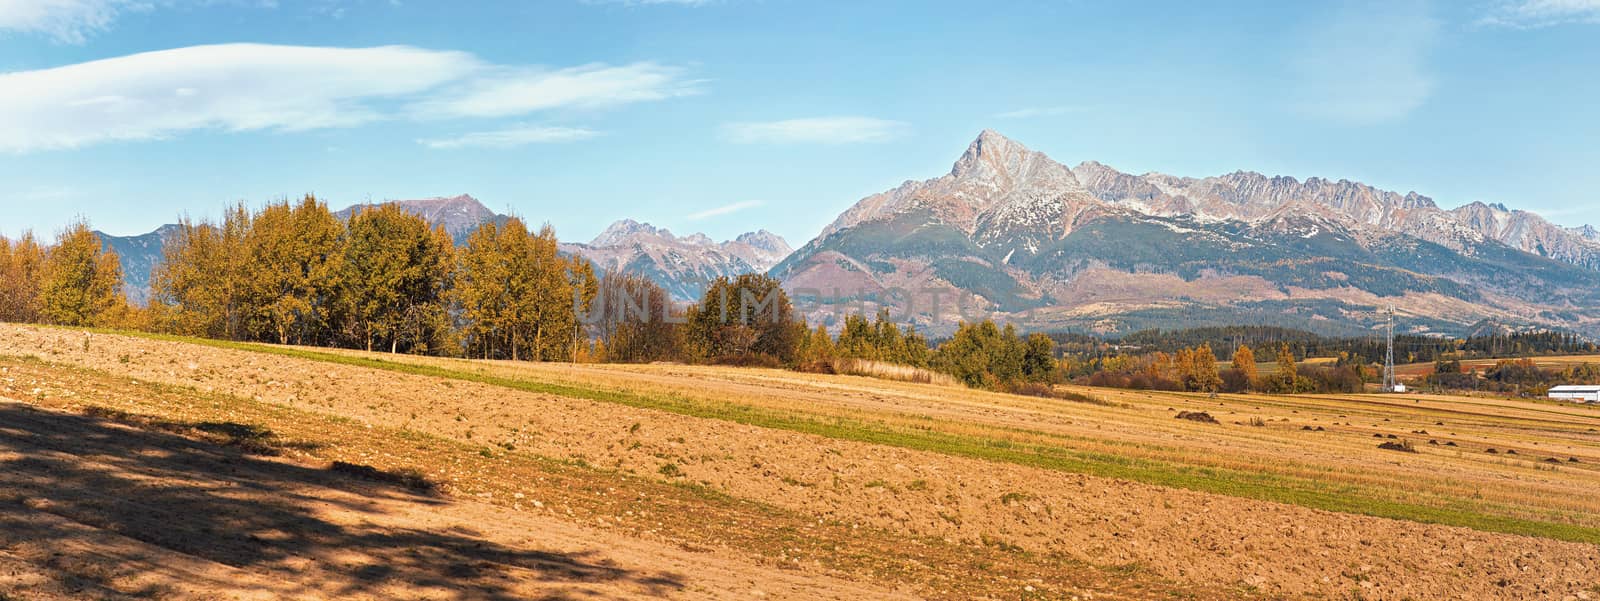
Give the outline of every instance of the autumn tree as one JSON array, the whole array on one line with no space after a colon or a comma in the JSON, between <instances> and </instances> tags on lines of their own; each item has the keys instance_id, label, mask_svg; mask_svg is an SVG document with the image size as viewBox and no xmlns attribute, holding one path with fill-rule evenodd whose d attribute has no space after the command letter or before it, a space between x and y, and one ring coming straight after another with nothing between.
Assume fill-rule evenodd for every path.
<instances>
[{"instance_id":1,"label":"autumn tree","mask_svg":"<svg viewBox=\"0 0 1600 601\"><path fill-rule=\"evenodd\" d=\"M541 360L570 360L584 333L576 315L581 310L587 314L599 292L599 283L586 261L560 257L555 233L547 224L536 233L530 232L521 220L513 217L502 224L486 223L469 236L467 248L462 252L456 297L466 323L465 337L472 356Z\"/></svg>"},{"instance_id":2,"label":"autumn tree","mask_svg":"<svg viewBox=\"0 0 1600 601\"><path fill-rule=\"evenodd\" d=\"M670 296L666 290L647 277L633 274L609 273L599 280L597 297L586 314L605 350L604 361L631 363L681 359L682 355L682 318L675 313Z\"/></svg>"},{"instance_id":3,"label":"autumn tree","mask_svg":"<svg viewBox=\"0 0 1600 601\"><path fill-rule=\"evenodd\" d=\"M343 257L341 250L344 226L323 203L309 195L294 206L286 202L270 204L255 215L245 241L248 264L244 274L249 288L248 327L253 337L285 344L292 342L304 344L326 329Z\"/></svg>"},{"instance_id":4,"label":"autumn tree","mask_svg":"<svg viewBox=\"0 0 1600 601\"><path fill-rule=\"evenodd\" d=\"M1240 390L1248 390L1253 388L1258 378L1258 371L1254 352L1249 346L1241 345L1234 353L1231 363L1231 368L1235 375L1241 382Z\"/></svg>"},{"instance_id":5,"label":"autumn tree","mask_svg":"<svg viewBox=\"0 0 1600 601\"><path fill-rule=\"evenodd\" d=\"M600 282L591 262L580 256L572 256L565 259L568 277L572 292L572 309L574 316L571 327L571 361L578 362L580 349L591 333L591 324L582 318L593 314L600 290ZM550 235L554 241L553 229Z\"/></svg>"},{"instance_id":6,"label":"autumn tree","mask_svg":"<svg viewBox=\"0 0 1600 601\"><path fill-rule=\"evenodd\" d=\"M1002 329L990 320L975 324L963 322L952 337L935 351L932 364L935 369L950 374L970 386L982 388L997 389L1024 381L1028 352L1027 346L1010 323Z\"/></svg>"},{"instance_id":7,"label":"autumn tree","mask_svg":"<svg viewBox=\"0 0 1600 601\"><path fill-rule=\"evenodd\" d=\"M1273 392L1288 393L1298 392L1299 384L1298 368L1293 351L1288 344L1283 344L1277 354L1277 370L1270 379L1270 387Z\"/></svg>"},{"instance_id":8,"label":"autumn tree","mask_svg":"<svg viewBox=\"0 0 1600 601\"><path fill-rule=\"evenodd\" d=\"M700 358L713 362L736 361L772 362L787 365L794 361L800 338L806 333L799 327L790 300L776 279L760 274L744 274L734 278L720 277L708 286L699 304L690 308L687 315L686 336L689 345Z\"/></svg>"},{"instance_id":9,"label":"autumn tree","mask_svg":"<svg viewBox=\"0 0 1600 601\"><path fill-rule=\"evenodd\" d=\"M799 359L804 363L830 361L837 357L836 345L825 325L819 325L809 332L802 346Z\"/></svg>"},{"instance_id":10,"label":"autumn tree","mask_svg":"<svg viewBox=\"0 0 1600 601\"><path fill-rule=\"evenodd\" d=\"M465 324L463 335L470 356L489 358L511 355L515 346L512 336L512 324L515 320L515 309L511 295L511 267L506 255L506 235L501 232L507 227L515 227L526 233L520 221L513 219L502 226L493 222L484 223L469 235L466 248L459 253L458 279L454 291L455 302L460 307Z\"/></svg>"},{"instance_id":11,"label":"autumn tree","mask_svg":"<svg viewBox=\"0 0 1600 601\"><path fill-rule=\"evenodd\" d=\"M392 204L361 208L350 218L339 273L338 305L344 322L344 335L369 350L386 340L390 352L428 352L434 349L432 343L448 317L444 303L454 262L451 238L442 228L431 229L426 220Z\"/></svg>"},{"instance_id":12,"label":"autumn tree","mask_svg":"<svg viewBox=\"0 0 1600 601\"><path fill-rule=\"evenodd\" d=\"M1022 376L1026 381L1051 383L1060 379L1060 369L1055 357L1055 343L1048 335L1041 333L1034 333L1027 336L1023 357Z\"/></svg>"},{"instance_id":13,"label":"autumn tree","mask_svg":"<svg viewBox=\"0 0 1600 601\"><path fill-rule=\"evenodd\" d=\"M106 325L106 318L125 303L121 293L122 277L120 262L116 254L105 248L97 235L83 221L71 225L59 235L55 245L47 251L39 291L39 306L42 317L48 323L73 326Z\"/></svg>"},{"instance_id":14,"label":"autumn tree","mask_svg":"<svg viewBox=\"0 0 1600 601\"><path fill-rule=\"evenodd\" d=\"M40 319L39 293L45 261L45 249L38 243L30 232L15 241L0 237L0 321L17 322L36 322Z\"/></svg>"},{"instance_id":15,"label":"autumn tree","mask_svg":"<svg viewBox=\"0 0 1600 601\"><path fill-rule=\"evenodd\" d=\"M1185 385L1188 390L1204 392L1216 392L1223 384L1217 368L1217 359L1209 344L1205 343L1190 350L1184 378Z\"/></svg>"},{"instance_id":16,"label":"autumn tree","mask_svg":"<svg viewBox=\"0 0 1600 601\"><path fill-rule=\"evenodd\" d=\"M251 215L242 202L227 209L220 224L183 218L164 244L162 260L152 274L153 309L157 314L158 323L165 329L183 334L228 339L239 339L244 335L251 286L249 279L249 260L245 244L251 230Z\"/></svg>"}]
</instances>

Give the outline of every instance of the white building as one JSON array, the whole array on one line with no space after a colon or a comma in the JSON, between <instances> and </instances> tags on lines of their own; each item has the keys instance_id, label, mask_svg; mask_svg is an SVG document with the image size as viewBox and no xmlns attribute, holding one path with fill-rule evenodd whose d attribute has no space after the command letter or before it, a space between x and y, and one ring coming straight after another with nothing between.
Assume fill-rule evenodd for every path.
<instances>
[{"instance_id":1,"label":"white building","mask_svg":"<svg viewBox=\"0 0 1600 601\"><path fill-rule=\"evenodd\" d=\"M1600 403L1600 386L1584 385L1564 385L1551 388L1548 393L1549 398L1559 400L1588 403Z\"/></svg>"}]
</instances>

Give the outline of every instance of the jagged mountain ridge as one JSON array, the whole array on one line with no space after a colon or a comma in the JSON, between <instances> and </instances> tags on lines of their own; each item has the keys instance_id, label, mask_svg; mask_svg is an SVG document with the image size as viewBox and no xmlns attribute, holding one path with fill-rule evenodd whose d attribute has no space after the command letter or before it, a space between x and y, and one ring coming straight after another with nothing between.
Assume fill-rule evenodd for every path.
<instances>
[{"instance_id":1,"label":"jagged mountain ridge","mask_svg":"<svg viewBox=\"0 0 1600 601\"><path fill-rule=\"evenodd\" d=\"M984 130L944 177L924 181L909 181L894 190L867 197L843 213L819 235L820 239L839 229L916 206L932 208L944 222L986 241L1006 239L1004 232L1035 218L1045 220L1024 228L1065 234L1078 220L1116 206L1155 216L1189 215L1211 220L1258 220L1289 207L1309 208L1354 225L1366 225L1411 235L1460 250L1490 239L1530 253L1600 270L1600 235L1593 227L1563 228L1531 212L1507 209L1504 205L1475 202L1450 210L1440 209L1431 198L1412 192L1401 195L1357 182L1311 177L1303 182L1288 176L1271 177L1248 171L1197 179L1154 173L1133 176L1091 160L1069 168L992 130Z\"/></svg>"},{"instance_id":2,"label":"jagged mountain ridge","mask_svg":"<svg viewBox=\"0 0 1600 601\"><path fill-rule=\"evenodd\" d=\"M1445 212L1423 195L1391 193L1353 182L1264 176L1244 171L1203 180L1156 174L1132 176L1090 161L1071 169L990 130L973 141L947 174L863 198L773 271L793 291L870 297L894 289L943 286L977 294L985 309L1042 327L1079 326L1110 330L1132 325L1131 315L1145 313L1144 324L1190 325L1200 318L1246 323L1299 317L1364 328L1375 305L1393 301L1427 305L1410 316L1421 327L1450 332L1482 319L1521 319L1544 326L1599 328L1600 271L1595 271L1593 230L1559 228L1532 214L1479 204Z\"/></svg>"},{"instance_id":3,"label":"jagged mountain ridge","mask_svg":"<svg viewBox=\"0 0 1600 601\"><path fill-rule=\"evenodd\" d=\"M1291 205L1333 215L1351 225L1365 225L1408 234L1462 251L1484 241L1496 241L1526 252L1594 269L1600 269L1600 247L1590 227L1566 228L1553 224L1531 212L1509 209L1501 204L1472 203L1450 210L1441 209L1431 198L1412 192L1403 195L1348 180L1333 181L1314 177L1303 182L1288 176L1269 177L1253 172L1240 171L1222 176L1197 179L1154 173L1136 176L1123 173L1091 160L1072 169L1091 194L1104 201L1131 207L1149 214L1168 216L1186 214L1219 219L1255 220Z\"/></svg>"},{"instance_id":4,"label":"jagged mountain ridge","mask_svg":"<svg viewBox=\"0 0 1600 601\"><path fill-rule=\"evenodd\" d=\"M624 218L614 223L587 244L561 244L562 252L586 257L602 272L617 271L647 276L661 285L677 300L698 300L709 282L717 277L753 273L764 273L789 254L792 250L783 238L765 230L742 234L733 240L717 243L699 232L679 238L666 229Z\"/></svg>"}]
</instances>

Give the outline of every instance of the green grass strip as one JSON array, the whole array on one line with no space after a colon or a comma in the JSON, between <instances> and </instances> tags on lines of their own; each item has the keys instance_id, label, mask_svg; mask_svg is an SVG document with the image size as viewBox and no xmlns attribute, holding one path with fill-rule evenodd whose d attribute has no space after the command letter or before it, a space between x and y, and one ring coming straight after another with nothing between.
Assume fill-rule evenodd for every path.
<instances>
[{"instance_id":1,"label":"green grass strip","mask_svg":"<svg viewBox=\"0 0 1600 601\"><path fill-rule=\"evenodd\" d=\"M822 419L758 407L700 400L673 394L644 394L513 378L436 366L390 361L377 358L250 343L204 339L140 332L106 331L110 333L179 342L444 379L479 383L513 390L603 402L826 437L1109 478L1294 505L1323 510L1600 545L1600 528L1481 513L1466 499L1453 499L1447 508L1377 498L1359 486L1331 484L1317 480L1222 468L1190 466L1006 440L915 429L902 429L845 418Z\"/></svg>"}]
</instances>

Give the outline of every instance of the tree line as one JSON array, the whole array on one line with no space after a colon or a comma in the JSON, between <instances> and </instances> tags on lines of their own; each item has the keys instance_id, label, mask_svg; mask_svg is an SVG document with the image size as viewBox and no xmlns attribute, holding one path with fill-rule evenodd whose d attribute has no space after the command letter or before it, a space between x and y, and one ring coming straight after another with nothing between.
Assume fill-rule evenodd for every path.
<instances>
[{"instance_id":1,"label":"tree line","mask_svg":"<svg viewBox=\"0 0 1600 601\"><path fill-rule=\"evenodd\" d=\"M664 290L646 277L624 274L607 274L601 281L599 299L595 304L598 319L594 358L618 362L667 361L784 367L806 371L834 373L841 360L861 360L896 365L950 375L969 386L1012 391L1026 384L1048 384L1064 380L1053 341L1042 333L1022 337L1013 326L999 326L991 321L961 324L951 338L936 346L914 328L896 324L885 309L871 319L859 314L847 314L832 333L826 325L811 326L794 311L791 300L777 279L755 273L716 279L709 285L699 300L679 311L673 309Z\"/></svg>"},{"instance_id":2,"label":"tree line","mask_svg":"<svg viewBox=\"0 0 1600 601\"><path fill-rule=\"evenodd\" d=\"M1073 382L1094 386L1149 390L1243 393L1256 392L1279 394L1360 392L1376 373L1375 367L1364 364L1360 358L1343 353L1330 364L1312 365L1300 362L1291 344L1281 342L1273 353L1268 369L1263 370L1253 348L1242 344L1232 354L1224 368L1208 342L1198 346L1178 349L1175 353L1156 351L1137 354L1115 354L1099 356L1069 355L1063 359L1063 370Z\"/></svg>"},{"instance_id":3,"label":"tree line","mask_svg":"<svg viewBox=\"0 0 1600 601\"><path fill-rule=\"evenodd\" d=\"M160 331L224 339L497 359L571 359L581 346L582 330L575 316L598 285L588 262L558 255L555 234L548 226L533 232L518 218L482 224L459 249L445 230L393 204L358 207L347 220L341 220L322 202L310 196L296 203L278 202L253 212L241 203L226 211L220 222L181 220L152 276L151 326Z\"/></svg>"},{"instance_id":4,"label":"tree line","mask_svg":"<svg viewBox=\"0 0 1600 601\"><path fill-rule=\"evenodd\" d=\"M1299 357L1337 357L1343 354L1371 363L1383 361L1387 348L1386 341L1379 335L1357 338L1327 337L1306 331L1274 326L1209 326L1174 330L1144 330L1117 337L1103 338L1077 333L1050 333L1065 353L1092 357L1127 353L1172 352L1207 344L1227 358L1232 349L1242 346L1276 349L1285 344ZM1444 358L1499 358L1535 355L1561 355L1592 354L1600 351L1594 342L1573 333L1549 331L1525 331L1500 333L1453 338L1400 334L1395 336L1396 360L1403 363L1431 362Z\"/></svg>"},{"instance_id":5,"label":"tree line","mask_svg":"<svg viewBox=\"0 0 1600 601\"><path fill-rule=\"evenodd\" d=\"M73 223L48 246L27 233L17 240L0 238L0 320L78 326L125 328L221 339L500 359L573 360L590 350L587 333L578 316L597 294L598 281L588 261L561 256L551 227L531 230L519 219L485 223L458 249L445 231L393 204L358 207L348 219L340 219L321 201L309 196L297 202L275 202L253 212L242 203L229 207L218 221L181 220L164 245L164 256L152 274L152 298L148 307L131 308L123 297L120 261L82 221Z\"/></svg>"},{"instance_id":6,"label":"tree line","mask_svg":"<svg viewBox=\"0 0 1600 601\"><path fill-rule=\"evenodd\" d=\"M1575 363L1542 368L1530 358L1524 357L1516 359L1502 359L1482 369L1464 367L1459 358L1442 359L1436 362L1433 372L1424 379L1424 385L1435 389L1451 391L1483 391L1519 395L1544 396L1550 388L1560 385L1600 385L1600 364L1588 363Z\"/></svg>"},{"instance_id":7,"label":"tree line","mask_svg":"<svg viewBox=\"0 0 1600 601\"><path fill-rule=\"evenodd\" d=\"M104 250L98 237L84 221L75 221L60 233L51 244L42 244L29 232L14 240L0 236L0 321L46 323L71 326L134 327L141 325L135 311L129 307L121 291L122 275L119 257Z\"/></svg>"}]
</instances>

